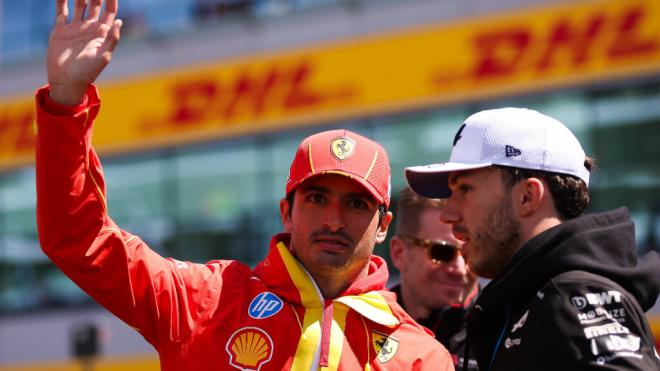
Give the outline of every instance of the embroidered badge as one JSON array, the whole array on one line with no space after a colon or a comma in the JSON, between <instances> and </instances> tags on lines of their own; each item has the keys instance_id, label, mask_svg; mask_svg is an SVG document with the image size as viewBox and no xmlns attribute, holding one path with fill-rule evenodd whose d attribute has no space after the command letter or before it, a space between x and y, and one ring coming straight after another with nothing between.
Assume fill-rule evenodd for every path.
<instances>
[{"instance_id":1,"label":"embroidered badge","mask_svg":"<svg viewBox=\"0 0 660 371\"><path fill-rule=\"evenodd\" d=\"M255 297L251 302L248 309L248 313L250 317L257 319L262 319L270 317L276 314L281 310L283 306L283 302L279 297L274 294L270 292L262 292Z\"/></svg>"},{"instance_id":2,"label":"embroidered badge","mask_svg":"<svg viewBox=\"0 0 660 371\"><path fill-rule=\"evenodd\" d=\"M399 344L399 340L393 337L376 331L372 331L372 344L377 355L377 359L382 363L386 363L394 356L398 349Z\"/></svg>"},{"instance_id":3,"label":"embroidered badge","mask_svg":"<svg viewBox=\"0 0 660 371\"><path fill-rule=\"evenodd\" d=\"M331 143L331 152L338 160L342 161L346 159L351 156L354 152L356 144L355 140L345 137L339 137L341 138L334 139Z\"/></svg>"},{"instance_id":4,"label":"embroidered badge","mask_svg":"<svg viewBox=\"0 0 660 371\"><path fill-rule=\"evenodd\" d=\"M234 332L226 344L226 349L230 358L229 362L231 366L243 370L257 371L272 358L273 350L273 343L271 338L264 330L254 327L243 327Z\"/></svg>"}]
</instances>

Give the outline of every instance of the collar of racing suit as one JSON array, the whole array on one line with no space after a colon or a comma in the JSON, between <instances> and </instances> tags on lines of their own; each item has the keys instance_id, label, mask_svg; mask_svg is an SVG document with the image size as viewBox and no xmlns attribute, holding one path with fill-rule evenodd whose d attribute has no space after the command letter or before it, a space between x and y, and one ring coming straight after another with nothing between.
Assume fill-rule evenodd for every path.
<instances>
[{"instance_id":1,"label":"collar of racing suit","mask_svg":"<svg viewBox=\"0 0 660 371\"><path fill-rule=\"evenodd\" d=\"M301 336L296 357L322 367L328 367L331 355L341 349L346 316L350 308L360 314L362 318L387 327L397 327L400 322L393 313L384 295L390 294L378 291L384 290L388 277L387 266L383 259L372 255L367 276L357 280L335 299L324 299L315 281L302 265L291 253L288 246L291 237L287 234L277 234L272 239L268 256L254 270L255 276L293 307L294 311L298 315L298 322L301 332Z\"/></svg>"}]
</instances>

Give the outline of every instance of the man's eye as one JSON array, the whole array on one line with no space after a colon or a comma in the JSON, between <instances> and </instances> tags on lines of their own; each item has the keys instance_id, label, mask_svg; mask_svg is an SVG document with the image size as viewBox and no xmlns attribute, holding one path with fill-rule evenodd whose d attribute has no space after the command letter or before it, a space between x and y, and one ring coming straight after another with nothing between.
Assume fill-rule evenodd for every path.
<instances>
[{"instance_id":1,"label":"man's eye","mask_svg":"<svg viewBox=\"0 0 660 371\"><path fill-rule=\"evenodd\" d=\"M325 196L319 193L313 193L308 196L308 199L311 203L316 204L320 204L324 202L325 200Z\"/></svg>"},{"instance_id":2,"label":"man's eye","mask_svg":"<svg viewBox=\"0 0 660 371\"><path fill-rule=\"evenodd\" d=\"M460 194L464 195L465 194L472 189L472 187L466 184L461 184L458 188Z\"/></svg>"},{"instance_id":3,"label":"man's eye","mask_svg":"<svg viewBox=\"0 0 660 371\"><path fill-rule=\"evenodd\" d=\"M352 199L348 202L350 202L351 207L358 209L365 210L369 208L369 204L364 200L360 199Z\"/></svg>"}]
</instances>

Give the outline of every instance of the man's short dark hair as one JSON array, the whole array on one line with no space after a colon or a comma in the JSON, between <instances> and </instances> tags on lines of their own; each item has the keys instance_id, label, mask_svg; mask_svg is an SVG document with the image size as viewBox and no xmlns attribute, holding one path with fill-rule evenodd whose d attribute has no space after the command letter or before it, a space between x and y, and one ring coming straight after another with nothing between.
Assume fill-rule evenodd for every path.
<instances>
[{"instance_id":1,"label":"man's short dark hair","mask_svg":"<svg viewBox=\"0 0 660 371\"><path fill-rule=\"evenodd\" d=\"M539 170L525 169L496 165L495 167L501 170L503 184L508 191L517 183L525 179L532 178L537 178L543 181L547 184L553 199L554 205L562 220L569 220L583 215L590 201L590 197L587 185L584 181L575 176ZM583 165L590 171L595 167L595 162L593 158L587 157Z\"/></svg>"}]
</instances>

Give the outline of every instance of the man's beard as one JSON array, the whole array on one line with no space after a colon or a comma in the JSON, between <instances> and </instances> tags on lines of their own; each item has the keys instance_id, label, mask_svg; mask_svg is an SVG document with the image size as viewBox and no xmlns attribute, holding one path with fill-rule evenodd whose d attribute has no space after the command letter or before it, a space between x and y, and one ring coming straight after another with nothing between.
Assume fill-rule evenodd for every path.
<instances>
[{"instance_id":1,"label":"man's beard","mask_svg":"<svg viewBox=\"0 0 660 371\"><path fill-rule=\"evenodd\" d=\"M483 277L490 278L495 278L500 274L515 252L517 251L520 239L520 222L515 218L511 204L511 196L507 195L490 213L486 214L486 222L484 227L476 231L473 241L472 253L473 257L471 267L472 271ZM473 253L477 250L481 252L477 254ZM474 261L476 257L480 257L478 261Z\"/></svg>"}]
</instances>

